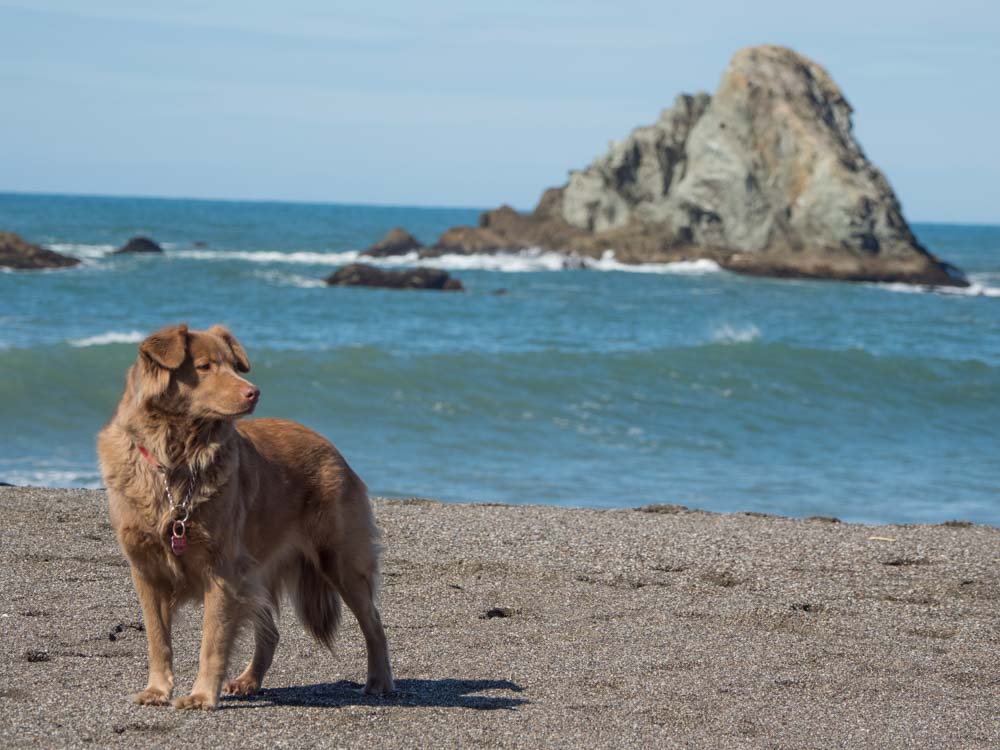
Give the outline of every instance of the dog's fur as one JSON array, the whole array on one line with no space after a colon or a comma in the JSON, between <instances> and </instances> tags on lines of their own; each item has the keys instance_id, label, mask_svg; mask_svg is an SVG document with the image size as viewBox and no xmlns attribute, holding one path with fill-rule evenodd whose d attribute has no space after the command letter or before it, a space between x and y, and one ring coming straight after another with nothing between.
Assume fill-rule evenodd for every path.
<instances>
[{"instance_id":1,"label":"dog's fur","mask_svg":"<svg viewBox=\"0 0 1000 750\"><path fill-rule=\"evenodd\" d=\"M242 621L253 622L255 642L254 656L242 674L225 684L227 694L255 693L271 663L278 638L274 620L283 591L289 595L305 628L322 644L329 646L337 626L342 598L358 619L366 641L368 664L366 692L380 694L394 690L385 635L375 601L378 579L377 533L365 485L328 440L295 422L273 419L235 420L252 412L260 392L240 375L251 368L244 349L222 325L198 332L180 325L161 329L141 343L137 360L128 371L125 391L113 418L98 436L101 471L108 489L111 519L121 547L127 557L144 617L148 644L149 678L147 687L133 697L139 704L167 704L173 692L171 617L178 604L201 598L205 604L199 671L191 694L173 701L176 708L212 708L217 704L233 640ZM165 476L177 501L183 499L192 472L196 482L186 551L177 557L169 547L173 517L164 487ZM163 475L141 453L140 446L166 471Z\"/></svg>"}]
</instances>

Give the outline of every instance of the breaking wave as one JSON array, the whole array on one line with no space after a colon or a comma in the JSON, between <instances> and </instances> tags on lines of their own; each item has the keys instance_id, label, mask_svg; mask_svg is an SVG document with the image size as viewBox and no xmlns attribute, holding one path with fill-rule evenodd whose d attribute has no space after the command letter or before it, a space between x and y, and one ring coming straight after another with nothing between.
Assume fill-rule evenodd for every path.
<instances>
[{"instance_id":1,"label":"breaking wave","mask_svg":"<svg viewBox=\"0 0 1000 750\"><path fill-rule=\"evenodd\" d=\"M715 261L704 259L663 263L628 264L616 260L613 251L607 251L598 259L534 248L514 252L471 254L454 253L422 258L415 252L384 258L375 258L364 255L359 251L331 252L301 251L288 252L272 251L225 251L198 249L170 251L170 257L204 261L230 261L235 260L263 264L295 264L340 266L348 263L359 262L390 268L418 265L448 270L479 270L512 273L581 270L697 275L722 271Z\"/></svg>"},{"instance_id":2,"label":"breaking wave","mask_svg":"<svg viewBox=\"0 0 1000 750\"><path fill-rule=\"evenodd\" d=\"M292 274L275 271L258 271L253 274L255 277L280 286L303 288L314 288L325 287L326 283L321 279L313 278L296 274Z\"/></svg>"},{"instance_id":3,"label":"breaking wave","mask_svg":"<svg viewBox=\"0 0 1000 750\"><path fill-rule=\"evenodd\" d=\"M870 284L872 286L896 293L915 294L934 294L946 296L969 297L1000 297L1000 286L995 285L1000 282L996 274L969 274L969 287L953 287L918 285L902 283L882 283Z\"/></svg>"},{"instance_id":4,"label":"breaking wave","mask_svg":"<svg viewBox=\"0 0 1000 750\"><path fill-rule=\"evenodd\" d=\"M102 258L117 248L113 245L107 244L52 243L47 245L48 248L61 254L70 255L79 258L89 260L94 260Z\"/></svg>"},{"instance_id":5,"label":"breaking wave","mask_svg":"<svg viewBox=\"0 0 1000 750\"><path fill-rule=\"evenodd\" d=\"M71 346L79 348L115 344L136 343L140 342L144 339L146 334L136 330L126 332L114 331L110 331L92 336L71 340L68 342Z\"/></svg>"},{"instance_id":6,"label":"breaking wave","mask_svg":"<svg viewBox=\"0 0 1000 750\"><path fill-rule=\"evenodd\" d=\"M760 339L760 331L755 325L751 324L743 326L733 326L726 324L715 329L712 333L712 341L716 343L726 344L727 343L749 343Z\"/></svg>"}]
</instances>

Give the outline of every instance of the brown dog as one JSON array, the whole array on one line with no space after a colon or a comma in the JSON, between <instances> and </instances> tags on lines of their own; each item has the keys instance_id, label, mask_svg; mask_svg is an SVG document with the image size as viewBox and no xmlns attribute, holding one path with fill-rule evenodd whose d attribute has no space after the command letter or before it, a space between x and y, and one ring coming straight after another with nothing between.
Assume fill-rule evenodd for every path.
<instances>
[{"instance_id":1,"label":"brown dog","mask_svg":"<svg viewBox=\"0 0 1000 750\"><path fill-rule=\"evenodd\" d=\"M222 325L195 332L181 324L158 331L141 343L136 363L128 371L125 391L113 418L97 437L100 465L109 495L110 515L119 542L130 563L133 581L142 607L148 642L149 676L147 688L133 697L140 704L168 704L173 690L171 616L176 606L188 600L204 599L204 618L199 670L191 695L173 701L176 708L212 708L217 704L235 634L242 621L253 620L255 643L254 656L242 674L224 686L228 694L250 694L258 690L279 641L274 619L282 592L288 593L305 628L320 642L329 647L339 620L341 597L357 617L367 643L368 672L365 692L380 694L394 689L386 639L375 602L378 574L377 533L365 485L328 440L296 423L277 419L235 420L254 411L261 392L239 374L251 369L245 351Z\"/></svg>"}]
</instances>

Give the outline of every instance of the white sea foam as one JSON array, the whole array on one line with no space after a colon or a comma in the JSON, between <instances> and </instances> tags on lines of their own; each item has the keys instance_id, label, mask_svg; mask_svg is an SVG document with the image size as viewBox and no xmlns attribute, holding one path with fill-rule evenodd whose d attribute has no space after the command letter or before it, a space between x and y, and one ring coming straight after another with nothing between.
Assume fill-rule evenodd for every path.
<instances>
[{"instance_id":1,"label":"white sea foam","mask_svg":"<svg viewBox=\"0 0 1000 750\"><path fill-rule=\"evenodd\" d=\"M116 249L114 245L104 244L53 243L46 246L56 252L69 255L83 259L94 260L105 256Z\"/></svg>"},{"instance_id":2,"label":"white sea foam","mask_svg":"<svg viewBox=\"0 0 1000 750\"><path fill-rule=\"evenodd\" d=\"M760 331L755 325L751 324L739 326L734 326L727 324L723 324L712 331L712 341L716 343L748 343L759 339L760 335Z\"/></svg>"},{"instance_id":3,"label":"white sea foam","mask_svg":"<svg viewBox=\"0 0 1000 750\"><path fill-rule=\"evenodd\" d=\"M606 251L599 260L572 254L532 248L514 252L503 252L487 254L447 254L434 258L419 259L416 252L389 259L379 259L381 265L397 265L402 266L415 264L448 270L481 270L513 273L555 271L584 269L599 271L616 271L638 273L699 274L719 271L720 267L714 261L702 260L665 263L627 264L615 260L613 251Z\"/></svg>"},{"instance_id":4,"label":"white sea foam","mask_svg":"<svg viewBox=\"0 0 1000 750\"><path fill-rule=\"evenodd\" d=\"M965 288L947 287L943 287L935 288L934 291L940 294L966 296L1000 297L1000 287L991 285L987 279L977 280L977 275L969 275L970 286Z\"/></svg>"},{"instance_id":5,"label":"white sea foam","mask_svg":"<svg viewBox=\"0 0 1000 750\"><path fill-rule=\"evenodd\" d=\"M614 252L610 250L604 252L599 260L584 259L585 267L596 270L609 271L619 271L637 273L658 273L688 275L698 275L717 272L722 270L717 262L707 259L702 259L664 263L627 264L616 260Z\"/></svg>"},{"instance_id":6,"label":"white sea foam","mask_svg":"<svg viewBox=\"0 0 1000 750\"><path fill-rule=\"evenodd\" d=\"M290 252L268 251L222 251L199 249L171 251L171 257L205 261L241 261L264 264L298 264L338 266L354 262L361 262L388 268L412 266L416 265L447 270L481 270L511 273L555 271L579 269L641 273L684 274L703 274L721 271L720 266L713 261L705 259L667 263L627 264L616 260L613 251L606 251L599 260L571 254L531 248L519 251L477 254L446 254L436 257L420 258L417 252L382 258L374 258L362 255L359 251L333 252L298 251Z\"/></svg>"},{"instance_id":7,"label":"white sea foam","mask_svg":"<svg viewBox=\"0 0 1000 750\"><path fill-rule=\"evenodd\" d=\"M278 271L257 271L252 275L265 281L281 286L289 286L301 288L310 288L325 287L326 283L321 279L294 274L285 273Z\"/></svg>"},{"instance_id":8,"label":"white sea foam","mask_svg":"<svg viewBox=\"0 0 1000 750\"><path fill-rule=\"evenodd\" d=\"M511 273L557 271L581 267L581 263L573 256L565 254L537 249L529 249L516 252L503 252L492 254L447 254L434 258L417 259L416 254L412 254L414 258L407 260L401 257L396 265L411 265L418 262L423 266L451 270L481 270Z\"/></svg>"},{"instance_id":9,"label":"white sea foam","mask_svg":"<svg viewBox=\"0 0 1000 750\"><path fill-rule=\"evenodd\" d=\"M135 330L127 332L111 331L88 337L68 341L73 347L86 347L125 343L137 343L141 341L145 338L145 334Z\"/></svg>"},{"instance_id":10,"label":"white sea foam","mask_svg":"<svg viewBox=\"0 0 1000 750\"><path fill-rule=\"evenodd\" d=\"M67 487L100 488L102 484L100 477L96 471L77 471L62 469L6 469L0 465L0 480L7 482L16 486L52 487Z\"/></svg>"},{"instance_id":11,"label":"white sea foam","mask_svg":"<svg viewBox=\"0 0 1000 750\"><path fill-rule=\"evenodd\" d=\"M360 262L389 268L419 265L427 267L455 270L487 270L513 272L559 270L566 269L570 256L559 253L528 250L516 253L478 254L471 255L457 254L448 254L432 258L420 258L416 252L384 258L372 258L355 251L321 253L312 251L279 252L275 251L234 251L184 250L171 253L172 257L209 261L221 261L240 260L253 263L270 264L301 264L338 266L354 262Z\"/></svg>"},{"instance_id":12,"label":"white sea foam","mask_svg":"<svg viewBox=\"0 0 1000 750\"><path fill-rule=\"evenodd\" d=\"M1000 288L991 284L993 280L992 275L969 275L969 287L953 287L918 285L902 283L873 283L868 285L892 292L910 294L934 294L946 296L967 297L1000 297Z\"/></svg>"},{"instance_id":13,"label":"white sea foam","mask_svg":"<svg viewBox=\"0 0 1000 750\"><path fill-rule=\"evenodd\" d=\"M222 251L196 249L188 250L170 251L170 257L207 261L225 261L240 260L252 263L271 264L284 263L293 264L340 265L356 261L359 253L355 251L340 253L326 253L310 251L281 252L277 251Z\"/></svg>"}]
</instances>

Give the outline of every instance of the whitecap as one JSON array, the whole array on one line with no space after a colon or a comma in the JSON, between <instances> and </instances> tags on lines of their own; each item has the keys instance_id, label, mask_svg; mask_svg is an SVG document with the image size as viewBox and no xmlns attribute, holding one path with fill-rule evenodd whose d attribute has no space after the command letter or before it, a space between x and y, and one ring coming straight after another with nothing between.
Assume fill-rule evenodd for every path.
<instances>
[{"instance_id":1,"label":"whitecap","mask_svg":"<svg viewBox=\"0 0 1000 750\"><path fill-rule=\"evenodd\" d=\"M62 469L19 469L5 470L0 467L0 479L15 486L54 487L78 487L94 489L102 487L102 483L96 471L77 471Z\"/></svg>"},{"instance_id":2,"label":"whitecap","mask_svg":"<svg viewBox=\"0 0 1000 750\"><path fill-rule=\"evenodd\" d=\"M915 294L935 294L944 296L967 297L1000 297L1000 287L990 285L991 275L969 275L969 287L957 287L922 285L910 284L897 282L885 283L871 283L867 285L896 293Z\"/></svg>"},{"instance_id":3,"label":"whitecap","mask_svg":"<svg viewBox=\"0 0 1000 750\"><path fill-rule=\"evenodd\" d=\"M265 281L281 286L290 286L300 288L309 288L326 287L325 280L294 274L285 273L277 271L257 271L252 275Z\"/></svg>"},{"instance_id":4,"label":"whitecap","mask_svg":"<svg viewBox=\"0 0 1000 750\"><path fill-rule=\"evenodd\" d=\"M102 258L117 248L113 245L105 244L52 243L47 245L48 248L59 253L90 260Z\"/></svg>"},{"instance_id":5,"label":"whitecap","mask_svg":"<svg viewBox=\"0 0 1000 750\"><path fill-rule=\"evenodd\" d=\"M382 259L362 260L388 266L418 264L425 266L450 270L481 270L513 273L555 271L584 269L599 271L615 271L637 273L700 274L721 271L720 266L713 261L705 259L667 263L628 264L615 260L614 251L605 251L600 259L589 258L576 254L530 248L519 251L511 251L483 254L447 254L432 258L419 259L416 253Z\"/></svg>"},{"instance_id":6,"label":"whitecap","mask_svg":"<svg viewBox=\"0 0 1000 750\"><path fill-rule=\"evenodd\" d=\"M614 251L609 250L604 252L599 260L585 259L586 268L604 271L619 271L637 273L655 273L689 275L698 275L718 272L722 270L721 266L715 261L708 259L702 259L657 263L628 264L616 260Z\"/></svg>"},{"instance_id":7,"label":"whitecap","mask_svg":"<svg viewBox=\"0 0 1000 750\"><path fill-rule=\"evenodd\" d=\"M537 249L527 249L515 252L502 252L487 254L447 254L432 258L417 259L414 253L412 259L401 257L390 265L411 265L418 262L422 266L450 270L480 270L513 273L559 271L578 266L575 257L562 253Z\"/></svg>"},{"instance_id":8,"label":"whitecap","mask_svg":"<svg viewBox=\"0 0 1000 750\"><path fill-rule=\"evenodd\" d=\"M724 324L716 328L712 333L712 341L715 343L749 343L758 340L760 336L760 331L755 325L751 324L739 326L733 326L728 324Z\"/></svg>"},{"instance_id":9,"label":"whitecap","mask_svg":"<svg viewBox=\"0 0 1000 750\"><path fill-rule=\"evenodd\" d=\"M178 250L169 252L170 257L207 261L228 261L239 260L252 263L269 264L279 263L325 265L337 266L356 261L359 255L358 251L350 251L341 253L306 251L283 252L277 251L223 251L195 249L193 250Z\"/></svg>"},{"instance_id":10,"label":"whitecap","mask_svg":"<svg viewBox=\"0 0 1000 750\"><path fill-rule=\"evenodd\" d=\"M170 257L207 261L231 261L236 260L264 264L304 264L338 266L358 262L387 268L420 266L454 271L477 270L511 273L540 272L582 269L639 273L686 274L697 275L721 271L720 266L714 261L706 259L661 263L628 264L616 260L613 251L605 251L601 258L593 259L569 253L530 248L524 250L474 254L448 253L434 257L421 258L416 251L390 257L376 258L363 255L360 251L330 252L302 251L285 252L275 251L225 251L198 249L170 251Z\"/></svg>"},{"instance_id":11,"label":"whitecap","mask_svg":"<svg viewBox=\"0 0 1000 750\"><path fill-rule=\"evenodd\" d=\"M127 343L137 343L141 341L145 338L145 334L135 330L127 332L110 331L92 336L78 339L71 340L68 342L71 346L78 347L85 347Z\"/></svg>"}]
</instances>

